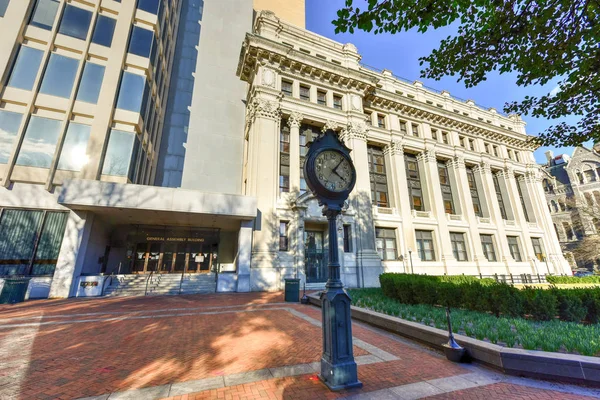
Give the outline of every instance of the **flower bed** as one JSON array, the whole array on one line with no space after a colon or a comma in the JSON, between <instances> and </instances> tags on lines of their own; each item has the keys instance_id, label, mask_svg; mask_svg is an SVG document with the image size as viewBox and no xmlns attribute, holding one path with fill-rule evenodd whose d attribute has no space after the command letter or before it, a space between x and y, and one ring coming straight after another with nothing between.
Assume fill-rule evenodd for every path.
<instances>
[{"instance_id":1,"label":"flower bed","mask_svg":"<svg viewBox=\"0 0 600 400\"><path fill-rule=\"evenodd\" d=\"M557 320L549 321L536 321L515 317L496 317L487 313L467 310L453 309L452 314L453 332L503 346L531 350L540 350L554 352L564 352L592 356L597 356L600 352L600 325L584 325L572 322L566 322ZM421 304L415 305L403 304L397 300L385 296L381 288L371 289L353 289L349 290L353 305L442 329L447 329L445 309L441 307Z\"/></svg>"},{"instance_id":2,"label":"flower bed","mask_svg":"<svg viewBox=\"0 0 600 400\"><path fill-rule=\"evenodd\" d=\"M521 290L503 283L497 283L492 280L466 276L431 276L387 273L380 276L381 290L386 296L397 300L403 304L447 305L451 307L493 314L497 317L520 317L538 321L551 321L557 318L563 321L597 323L600 319L600 288L572 289L560 289L556 288L546 289L527 287Z\"/></svg>"}]
</instances>

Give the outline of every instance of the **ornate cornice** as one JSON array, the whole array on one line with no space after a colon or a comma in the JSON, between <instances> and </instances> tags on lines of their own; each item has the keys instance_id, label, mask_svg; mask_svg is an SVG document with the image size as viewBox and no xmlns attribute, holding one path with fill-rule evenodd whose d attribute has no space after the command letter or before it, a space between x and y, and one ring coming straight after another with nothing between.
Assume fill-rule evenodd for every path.
<instances>
[{"instance_id":1,"label":"ornate cornice","mask_svg":"<svg viewBox=\"0 0 600 400\"><path fill-rule=\"evenodd\" d=\"M417 161L420 162L420 161L427 162L435 162L437 161L435 151L431 150L427 150L417 155Z\"/></svg>"},{"instance_id":2,"label":"ornate cornice","mask_svg":"<svg viewBox=\"0 0 600 400\"><path fill-rule=\"evenodd\" d=\"M295 127L300 127L304 118L303 114L299 112L293 111L288 118L287 123L290 128Z\"/></svg>"},{"instance_id":3,"label":"ornate cornice","mask_svg":"<svg viewBox=\"0 0 600 400\"><path fill-rule=\"evenodd\" d=\"M367 140L367 127L365 123L360 123L348 122L347 126L342 131L341 139L345 141L352 139L357 139L362 140L366 142Z\"/></svg>"}]
</instances>

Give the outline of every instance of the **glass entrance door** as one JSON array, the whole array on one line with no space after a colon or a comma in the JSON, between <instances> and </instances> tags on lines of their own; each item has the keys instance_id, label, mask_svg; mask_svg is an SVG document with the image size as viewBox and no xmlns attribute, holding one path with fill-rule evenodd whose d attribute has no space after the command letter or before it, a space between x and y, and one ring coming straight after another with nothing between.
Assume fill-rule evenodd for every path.
<instances>
[{"instance_id":1,"label":"glass entrance door","mask_svg":"<svg viewBox=\"0 0 600 400\"><path fill-rule=\"evenodd\" d=\"M176 255L177 250L176 243L165 243L164 248L161 265L159 271L159 272L164 273L168 273L172 271L173 265Z\"/></svg>"},{"instance_id":2,"label":"glass entrance door","mask_svg":"<svg viewBox=\"0 0 600 400\"><path fill-rule=\"evenodd\" d=\"M315 283L326 282L328 278L328 266L327 268L328 256L324 251L323 240L323 231L310 231L306 230L304 235L305 255L305 270L307 283Z\"/></svg>"}]
</instances>

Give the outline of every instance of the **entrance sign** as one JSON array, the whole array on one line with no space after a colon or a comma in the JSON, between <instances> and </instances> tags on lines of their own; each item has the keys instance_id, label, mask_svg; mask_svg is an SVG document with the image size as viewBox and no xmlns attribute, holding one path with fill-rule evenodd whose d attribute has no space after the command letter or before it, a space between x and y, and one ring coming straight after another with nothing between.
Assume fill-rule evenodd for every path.
<instances>
[{"instance_id":1,"label":"entrance sign","mask_svg":"<svg viewBox=\"0 0 600 400\"><path fill-rule=\"evenodd\" d=\"M321 295L322 313L323 354L321 361L321 371L319 378L333 391L363 387L357 376L357 366L353 356L353 348L350 309L351 299L344 289L341 279L338 248L336 221L346 200L356 183L356 171L350 156L350 150L338 138L333 130L327 130L325 134L316 139L309 147L304 166L304 174L309 188L323 207L323 214L328 218L329 234L329 277L326 284L326 291Z\"/></svg>"}]
</instances>

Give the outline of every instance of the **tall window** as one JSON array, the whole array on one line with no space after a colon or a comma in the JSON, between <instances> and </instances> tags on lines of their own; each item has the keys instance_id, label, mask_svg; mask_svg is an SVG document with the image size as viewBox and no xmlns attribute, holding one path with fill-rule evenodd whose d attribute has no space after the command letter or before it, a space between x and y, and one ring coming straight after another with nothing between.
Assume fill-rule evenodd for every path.
<instances>
[{"instance_id":1,"label":"tall window","mask_svg":"<svg viewBox=\"0 0 600 400\"><path fill-rule=\"evenodd\" d=\"M482 234L480 235L483 251L485 256L488 260L489 261L493 262L497 261L497 257L496 254L492 235Z\"/></svg>"},{"instance_id":2,"label":"tall window","mask_svg":"<svg viewBox=\"0 0 600 400\"><path fill-rule=\"evenodd\" d=\"M435 261L435 252L434 248L433 241L432 231L424 231L419 230L415 231L416 235L417 249L421 261Z\"/></svg>"},{"instance_id":3,"label":"tall window","mask_svg":"<svg viewBox=\"0 0 600 400\"><path fill-rule=\"evenodd\" d=\"M4 17L6 11L9 3L9 0L0 0L0 17Z\"/></svg>"},{"instance_id":4,"label":"tall window","mask_svg":"<svg viewBox=\"0 0 600 400\"><path fill-rule=\"evenodd\" d=\"M342 110L342 96L338 95L334 95L333 98L333 106L335 109Z\"/></svg>"},{"instance_id":5,"label":"tall window","mask_svg":"<svg viewBox=\"0 0 600 400\"><path fill-rule=\"evenodd\" d=\"M283 80L282 81L281 85L282 87L282 92L286 95L291 97L293 92L293 84L291 81Z\"/></svg>"},{"instance_id":6,"label":"tall window","mask_svg":"<svg viewBox=\"0 0 600 400\"><path fill-rule=\"evenodd\" d=\"M468 183L472 200L473 206L474 211L477 216L481 217L483 216L480 199L479 197L477 184L472 167L468 167L466 168Z\"/></svg>"},{"instance_id":7,"label":"tall window","mask_svg":"<svg viewBox=\"0 0 600 400\"><path fill-rule=\"evenodd\" d=\"M306 85L300 85L300 99L308 101L310 101L310 87Z\"/></svg>"},{"instance_id":8,"label":"tall window","mask_svg":"<svg viewBox=\"0 0 600 400\"><path fill-rule=\"evenodd\" d=\"M145 76L125 71L122 76L117 103L117 108L135 112L141 113L145 95L146 81Z\"/></svg>"},{"instance_id":9,"label":"tall window","mask_svg":"<svg viewBox=\"0 0 600 400\"><path fill-rule=\"evenodd\" d=\"M432 139L436 141L438 140L438 130L436 129L432 129L431 131Z\"/></svg>"},{"instance_id":10,"label":"tall window","mask_svg":"<svg viewBox=\"0 0 600 400\"><path fill-rule=\"evenodd\" d=\"M567 240L573 240L575 239L575 235L574 231L571 226L568 222L563 222L563 228L565 232Z\"/></svg>"},{"instance_id":11,"label":"tall window","mask_svg":"<svg viewBox=\"0 0 600 400\"><path fill-rule=\"evenodd\" d=\"M531 222L527 209L521 185L522 184L518 178L516 184L517 187L521 205L523 210L524 215L527 222Z\"/></svg>"},{"instance_id":12,"label":"tall window","mask_svg":"<svg viewBox=\"0 0 600 400\"><path fill-rule=\"evenodd\" d=\"M411 209L419 211L423 211L424 207L421 183L420 179L420 175L418 163L415 156L409 154L405 154L405 164L406 170L407 182L411 204Z\"/></svg>"},{"instance_id":13,"label":"tall window","mask_svg":"<svg viewBox=\"0 0 600 400\"><path fill-rule=\"evenodd\" d=\"M158 14L158 11L160 0L138 0L137 8L141 10L149 12L153 14Z\"/></svg>"},{"instance_id":14,"label":"tall window","mask_svg":"<svg viewBox=\"0 0 600 400\"><path fill-rule=\"evenodd\" d=\"M373 146L368 146L369 173L370 179L372 204L381 207L389 207L388 196L387 180L384 153L381 148Z\"/></svg>"},{"instance_id":15,"label":"tall window","mask_svg":"<svg viewBox=\"0 0 600 400\"><path fill-rule=\"evenodd\" d=\"M288 230L289 226L289 222L285 221L281 221L280 223L279 234L279 251L289 251Z\"/></svg>"},{"instance_id":16,"label":"tall window","mask_svg":"<svg viewBox=\"0 0 600 400\"><path fill-rule=\"evenodd\" d=\"M70 122L62 148L57 168L61 170L80 171L82 167L88 162L87 152L87 146L90 134L91 126Z\"/></svg>"},{"instance_id":17,"label":"tall window","mask_svg":"<svg viewBox=\"0 0 600 400\"><path fill-rule=\"evenodd\" d=\"M449 144L449 136L448 132L443 131L442 134L442 142L445 144Z\"/></svg>"},{"instance_id":18,"label":"tall window","mask_svg":"<svg viewBox=\"0 0 600 400\"><path fill-rule=\"evenodd\" d=\"M464 233L450 233L450 237L454 256L457 261L468 261L468 259Z\"/></svg>"},{"instance_id":19,"label":"tall window","mask_svg":"<svg viewBox=\"0 0 600 400\"><path fill-rule=\"evenodd\" d=\"M343 241L344 253L348 253L352 252L352 236L351 225L343 225Z\"/></svg>"},{"instance_id":20,"label":"tall window","mask_svg":"<svg viewBox=\"0 0 600 400\"><path fill-rule=\"evenodd\" d=\"M64 10L59 29L59 33L79 39L86 40L88 33L92 15L90 11L68 4L67 4Z\"/></svg>"},{"instance_id":21,"label":"tall window","mask_svg":"<svg viewBox=\"0 0 600 400\"><path fill-rule=\"evenodd\" d=\"M514 236L508 236L507 238L510 252L512 257L515 261L520 262L522 261L522 259L519 246L518 238Z\"/></svg>"},{"instance_id":22,"label":"tall window","mask_svg":"<svg viewBox=\"0 0 600 400\"><path fill-rule=\"evenodd\" d=\"M0 226L0 276L11 275L42 275L53 276L57 262L68 214L63 212L50 212L34 210L5 209L1 215Z\"/></svg>"},{"instance_id":23,"label":"tall window","mask_svg":"<svg viewBox=\"0 0 600 400\"><path fill-rule=\"evenodd\" d=\"M286 120L282 120L281 124L280 139L280 165L279 188L280 193L289 192L290 190L290 129L288 125Z\"/></svg>"},{"instance_id":24,"label":"tall window","mask_svg":"<svg viewBox=\"0 0 600 400\"><path fill-rule=\"evenodd\" d=\"M412 135L415 137L420 137L419 129L419 125L417 124L413 124L411 125Z\"/></svg>"},{"instance_id":25,"label":"tall window","mask_svg":"<svg viewBox=\"0 0 600 400\"><path fill-rule=\"evenodd\" d=\"M449 214L454 214L455 212L453 201L452 190L451 186L448 172L447 167L444 162L438 162L438 170L443 200L445 212Z\"/></svg>"},{"instance_id":26,"label":"tall window","mask_svg":"<svg viewBox=\"0 0 600 400\"><path fill-rule=\"evenodd\" d=\"M154 35L154 32L151 30L145 29L138 26L133 26L128 48L128 53L134 54L146 58L150 57Z\"/></svg>"},{"instance_id":27,"label":"tall window","mask_svg":"<svg viewBox=\"0 0 600 400\"><path fill-rule=\"evenodd\" d=\"M396 242L395 229L376 228L376 242L377 250L382 260L396 260L397 256L396 246Z\"/></svg>"},{"instance_id":28,"label":"tall window","mask_svg":"<svg viewBox=\"0 0 600 400\"><path fill-rule=\"evenodd\" d=\"M399 121L400 130L402 134L406 135L407 133L407 123L404 121Z\"/></svg>"},{"instance_id":29,"label":"tall window","mask_svg":"<svg viewBox=\"0 0 600 400\"><path fill-rule=\"evenodd\" d=\"M50 167L60 132L62 122L57 120L32 116L29 121L16 163L18 165L46 168Z\"/></svg>"},{"instance_id":30,"label":"tall window","mask_svg":"<svg viewBox=\"0 0 600 400\"><path fill-rule=\"evenodd\" d=\"M300 128L299 137L299 142L300 172L300 194L304 194L307 190L307 186L306 181L304 175L304 167L305 159L308 149L308 143L312 142L320 133L318 128L312 125L302 124Z\"/></svg>"},{"instance_id":31,"label":"tall window","mask_svg":"<svg viewBox=\"0 0 600 400\"><path fill-rule=\"evenodd\" d=\"M326 92L321 90L318 90L317 93L317 103L321 105L325 105L327 104L326 99Z\"/></svg>"},{"instance_id":32,"label":"tall window","mask_svg":"<svg viewBox=\"0 0 600 400\"><path fill-rule=\"evenodd\" d=\"M75 78L79 64L79 60L54 53L51 55L43 77L40 93L65 98L70 98L74 83Z\"/></svg>"},{"instance_id":33,"label":"tall window","mask_svg":"<svg viewBox=\"0 0 600 400\"><path fill-rule=\"evenodd\" d=\"M0 164L7 164L11 153L14 141L18 132L22 119L23 115L19 113L11 112L0 110Z\"/></svg>"},{"instance_id":34,"label":"tall window","mask_svg":"<svg viewBox=\"0 0 600 400\"><path fill-rule=\"evenodd\" d=\"M105 67L101 65L95 64L90 62L86 62L79 87L77 93L76 100L93 104L97 103L105 71Z\"/></svg>"},{"instance_id":35,"label":"tall window","mask_svg":"<svg viewBox=\"0 0 600 400\"><path fill-rule=\"evenodd\" d=\"M39 68L43 54L43 51L29 47L21 46L19 50L18 55L12 69L10 78L8 82L7 86L27 90L32 90Z\"/></svg>"},{"instance_id":36,"label":"tall window","mask_svg":"<svg viewBox=\"0 0 600 400\"><path fill-rule=\"evenodd\" d=\"M542 243L541 238L531 238L534 251L534 253L536 257L539 261L545 261L546 256L545 255Z\"/></svg>"},{"instance_id":37,"label":"tall window","mask_svg":"<svg viewBox=\"0 0 600 400\"><path fill-rule=\"evenodd\" d=\"M502 193L500 188L499 179L497 174L493 174L493 178L494 186L498 203L502 218L506 221L508 219Z\"/></svg>"},{"instance_id":38,"label":"tall window","mask_svg":"<svg viewBox=\"0 0 600 400\"><path fill-rule=\"evenodd\" d=\"M94 31L92 38L92 42L96 44L108 47L111 47L112 42L116 23L116 19L102 15L98 15L97 21L95 26Z\"/></svg>"},{"instance_id":39,"label":"tall window","mask_svg":"<svg viewBox=\"0 0 600 400\"><path fill-rule=\"evenodd\" d=\"M382 114L377 114L377 123L379 128L385 128L385 116L381 115Z\"/></svg>"},{"instance_id":40,"label":"tall window","mask_svg":"<svg viewBox=\"0 0 600 400\"><path fill-rule=\"evenodd\" d=\"M136 133L121 131L113 129L110 133L109 140L103 164L102 174L114 176L128 176L130 171L137 160L134 158L134 143L136 140Z\"/></svg>"},{"instance_id":41,"label":"tall window","mask_svg":"<svg viewBox=\"0 0 600 400\"><path fill-rule=\"evenodd\" d=\"M38 0L31 16L29 24L37 27L42 29L51 30L56 16L59 4L59 0Z\"/></svg>"}]
</instances>

